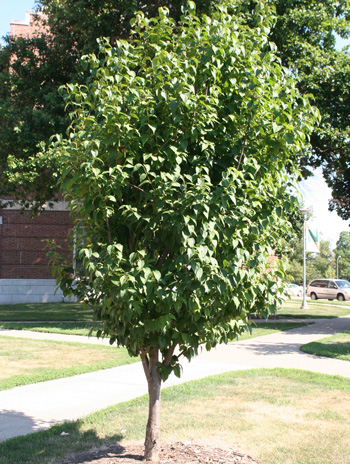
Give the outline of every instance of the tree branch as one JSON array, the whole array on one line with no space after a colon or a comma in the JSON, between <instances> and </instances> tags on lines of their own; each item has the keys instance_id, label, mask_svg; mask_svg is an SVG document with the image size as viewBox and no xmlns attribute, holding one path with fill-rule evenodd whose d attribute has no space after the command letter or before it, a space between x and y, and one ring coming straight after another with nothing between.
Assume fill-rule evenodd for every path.
<instances>
[{"instance_id":1,"label":"tree branch","mask_svg":"<svg viewBox=\"0 0 350 464\"><path fill-rule=\"evenodd\" d=\"M246 141L248 133L250 129L251 121L250 121L247 127L243 140L241 150L240 156L237 167L237 171L239 168L241 163L245 148Z\"/></svg>"},{"instance_id":2,"label":"tree branch","mask_svg":"<svg viewBox=\"0 0 350 464\"><path fill-rule=\"evenodd\" d=\"M178 343L177 344L177 341L173 343L173 344L169 349L166 356L163 361L163 364L166 366L168 366L170 363L176 347Z\"/></svg>"},{"instance_id":3,"label":"tree branch","mask_svg":"<svg viewBox=\"0 0 350 464\"><path fill-rule=\"evenodd\" d=\"M169 252L168 248L166 246L161 257L157 264L157 266L161 267L163 264Z\"/></svg>"},{"instance_id":4,"label":"tree branch","mask_svg":"<svg viewBox=\"0 0 350 464\"><path fill-rule=\"evenodd\" d=\"M135 188L145 193L145 190L141 188L134 184L131 184L129 181L128 184L132 187L130 188Z\"/></svg>"},{"instance_id":5,"label":"tree branch","mask_svg":"<svg viewBox=\"0 0 350 464\"><path fill-rule=\"evenodd\" d=\"M151 381L150 368L149 360L147 354L147 352L150 350L142 350L141 352L140 350L140 355L143 367L146 377L147 381L149 382Z\"/></svg>"}]
</instances>

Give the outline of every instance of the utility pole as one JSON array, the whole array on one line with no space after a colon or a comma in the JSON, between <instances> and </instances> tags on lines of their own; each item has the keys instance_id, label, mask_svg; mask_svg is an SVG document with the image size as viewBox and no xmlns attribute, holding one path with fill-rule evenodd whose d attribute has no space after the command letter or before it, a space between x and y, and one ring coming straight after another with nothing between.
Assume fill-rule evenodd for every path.
<instances>
[{"instance_id":1,"label":"utility pole","mask_svg":"<svg viewBox=\"0 0 350 464\"><path fill-rule=\"evenodd\" d=\"M306 300L306 221L307 215L310 211L307 209L302 209L301 212L302 213L304 218L303 229L303 301L301 307L301 309L308 309L308 306Z\"/></svg>"},{"instance_id":2,"label":"utility pole","mask_svg":"<svg viewBox=\"0 0 350 464\"><path fill-rule=\"evenodd\" d=\"M336 260L336 276L338 280L339 277L339 269L338 262L341 257L340 255L339 255Z\"/></svg>"}]
</instances>

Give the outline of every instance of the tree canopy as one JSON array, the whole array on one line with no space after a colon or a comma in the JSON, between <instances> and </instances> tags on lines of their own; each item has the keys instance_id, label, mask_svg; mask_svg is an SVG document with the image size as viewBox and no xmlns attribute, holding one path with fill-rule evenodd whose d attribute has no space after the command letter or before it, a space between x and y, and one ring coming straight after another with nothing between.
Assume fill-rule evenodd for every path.
<instances>
[{"instance_id":1,"label":"tree canopy","mask_svg":"<svg viewBox=\"0 0 350 464\"><path fill-rule=\"evenodd\" d=\"M350 232L344 231L340 233L338 241L337 240L335 252L336 260L339 256L338 263L338 268L339 278L344 278L342 279L350 280Z\"/></svg>"},{"instance_id":2,"label":"tree canopy","mask_svg":"<svg viewBox=\"0 0 350 464\"><path fill-rule=\"evenodd\" d=\"M97 38L101 36L110 37L112 45L118 38L128 39L130 35L130 18L140 9L148 17L155 15L159 6L169 6L170 16L179 21L184 0L147 2L112 0L107 1L97 0L61 1L41 0L37 4L46 15L51 34L37 39L8 39L8 43L0 52L0 135L3 142L0 148L0 168L4 169L0 184L0 197L6 193L22 198L30 191L31 197L42 201L51 198L57 188L54 175L50 178L51 169L48 164L42 171L35 168L29 158L38 152L37 142L42 141L47 142L52 134L63 133L69 122L64 111L62 102L57 96L57 88L65 82L84 82L86 75L79 63L81 55L98 51ZM310 172L310 167L322 166L325 179L332 190L333 198L331 205L343 218L348 218L350 213L350 175L348 158L349 122L349 54L335 51L335 32L344 38L349 36L349 3L345 0L267 0L266 4L275 9L275 18L269 33L269 40L277 44L279 57L298 80L298 88L305 95L311 92L322 115L322 122L312 135L312 156L305 156L300 161L305 176ZM257 22L254 15L255 1L234 0L228 3L230 14L254 28ZM214 0L197 1L197 12L209 14L218 2ZM10 62L14 72L8 72Z\"/></svg>"},{"instance_id":3,"label":"tree canopy","mask_svg":"<svg viewBox=\"0 0 350 464\"><path fill-rule=\"evenodd\" d=\"M297 161L308 148L308 140L318 113L296 89L292 76L283 69L268 38L270 20L269 9L259 2L255 8L255 28L240 22L222 6L210 16L196 17L194 4L189 2L188 10L179 23L171 19L167 9L161 7L158 18L150 20L139 12L131 29L131 40L119 40L112 46L108 40L101 40L99 54L86 55L82 65L91 74L86 84L69 84L63 91L72 120L67 138L58 138L41 156L55 158L61 170L60 185L69 201L76 232L75 246L79 251L80 267L76 274L69 266L64 268L54 250L51 257L57 265L61 289L92 305L97 319L102 322L102 333L113 341L126 347L131 355L141 357L149 386L150 410L146 436L146 458L156 460L159 441L159 418L160 384L172 372L179 376L181 355L191 360L202 344L208 349L228 341L249 327L249 313L266 316L275 309L275 299L279 300L285 274L283 259L270 262L273 252L284 247L292 229L290 217L299 204L293 193L293 180L287 171L297 173Z\"/></svg>"}]
</instances>

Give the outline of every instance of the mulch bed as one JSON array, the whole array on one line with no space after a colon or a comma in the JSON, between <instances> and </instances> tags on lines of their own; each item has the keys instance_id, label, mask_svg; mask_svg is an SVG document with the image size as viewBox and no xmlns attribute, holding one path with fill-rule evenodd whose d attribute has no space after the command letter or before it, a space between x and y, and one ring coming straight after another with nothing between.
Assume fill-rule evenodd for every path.
<instances>
[{"instance_id":1,"label":"mulch bed","mask_svg":"<svg viewBox=\"0 0 350 464\"><path fill-rule=\"evenodd\" d=\"M176 442L161 446L159 463L182 464L261 464L261 462L244 453L231 449L217 448L210 446ZM68 456L55 464L139 464L143 459L144 446L139 443L129 443L125 447L118 445L99 448L95 448L89 451Z\"/></svg>"}]
</instances>

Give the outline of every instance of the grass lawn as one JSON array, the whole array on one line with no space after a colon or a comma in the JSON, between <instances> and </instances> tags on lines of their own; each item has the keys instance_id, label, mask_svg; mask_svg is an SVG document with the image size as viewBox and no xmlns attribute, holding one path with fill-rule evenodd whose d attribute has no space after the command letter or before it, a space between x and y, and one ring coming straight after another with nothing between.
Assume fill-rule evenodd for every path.
<instances>
[{"instance_id":1,"label":"grass lawn","mask_svg":"<svg viewBox=\"0 0 350 464\"><path fill-rule=\"evenodd\" d=\"M245 333L239 336L238 339L239 341L262 336L267 335L281 331L284 331L308 325L307 323L291 322L276 322L272 320L269 322L258 322L252 325L252 333Z\"/></svg>"},{"instance_id":2,"label":"grass lawn","mask_svg":"<svg viewBox=\"0 0 350 464\"><path fill-rule=\"evenodd\" d=\"M268 370L261 369L248 371L238 371L208 378L165 389L162 394L162 438L164 442L182 441L226 447L238 447L266 464L348 464L350 460L350 385L348 379L303 371L279 369ZM122 445L130 441L143 441L147 417L147 397L142 397L129 402L120 404L90 415L79 421L53 427L49 430L9 440L0 445L0 464L54 464L66 454L120 441ZM70 435L61 436L62 430Z\"/></svg>"},{"instance_id":3,"label":"grass lawn","mask_svg":"<svg viewBox=\"0 0 350 464\"><path fill-rule=\"evenodd\" d=\"M348 315L350 314L350 303L343 303L339 306L339 302L319 301L315 302L307 301L309 308L308 310L304 310L300 308L302 300L290 300L277 310L277 315L280 316L298 318L311 318L315 319L320 318L333 318Z\"/></svg>"},{"instance_id":4,"label":"grass lawn","mask_svg":"<svg viewBox=\"0 0 350 464\"><path fill-rule=\"evenodd\" d=\"M30 322L38 321L43 322L51 321L60 322L64 321L92 323L93 317L93 311L85 305L78 303L38 303L35 304L0 305L0 323L21 321ZM286 317L309 318L328 318L337 317L350 314L350 302L331 302L318 300L317 302L308 301L309 310L300 310L301 300L297 300L291 300L287 302L277 311L277 315ZM77 324L76 329L84 327L84 324ZM92 326L88 324L89 329Z\"/></svg>"},{"instance_id":5,"label":"grass lawn","mask_svg":"<svg viewBox=\"0 0 350 464\"><path fill-rule=\"evenodd\" d=\"M0 390L10 389L16 386L25 385L79 374L113 367L138 361L139 359L130 357L124 348L76 343L59 342L25 339L1 336L0 341Z\"/></svg>"},{"instance_id":6,"label":"grass lawn","mask_svg":"<svg viewBox=\"0 0 350 464\"><path fill-rule=\"evenodd\" d=\"M7 322L5 323L0 323L0 328L8 329L23 330L51 333L58 333L74 335L89 335L90 329L96 327L96 323L80 322L69 322L35 323L37 322L29 323ZM269 334L283 330L287 330L305 325L307 324L302 323L279 322L272 321L268 322L258 322L257 324L253 323L252 328L253 334L246 333L238 337L242 340ZM92 337L96 332L97 329L92 331Z\"/></svg>"},{"instance_id":7,"label":"grass lawn","mask_svg":"<svg viewBox=\"0 0 350 464\"><path fill-rule=\"evenodd\" d=\"M320 299L318 300L308 300L308 304L310 303L311 305L316 304L327 305L331 304L330 305L334 304L338 306L345 306L350 307L350 300L346 301L339 301L334 299L332 301L324 299Z\"/></svg>"},{"instance_id":8,"label":"grass lawn","mask_svg":"<svg viewBox=\"0 0 350 464\"><path fill-rule=\"evenodd\" d=\"M319 356L322 356L339 359L347 361L350 361L350 330L328 337L319 340L302 346L301 351Z\"/></svg>"},{"instance_id":9,"label":"grass lawn","mask_svg":"<svg viewBox=\"0 0 350 464\"><path fill-rule=\"evenodd\" d=\"M0 305L0 322L5 321L89 321L91 322L93 318L93 313L91 309L80 303L41 303L31 304Z\"/></svg>"},{"instance_id":10,"label":"grass lawn","mask_svg":"<svg viewBox=\"0 0 350 464\"><path fill-rule=\"evenodd\" d=\"M57 322L8 322L0 323L0 328L5 329L26 330L38 332L49 333L53 333L73 335L79 335L88 336L92 328L92 335L93 337L96 333L98 327L98 323L86 322Z\"/></svg>"}]
</instances>

